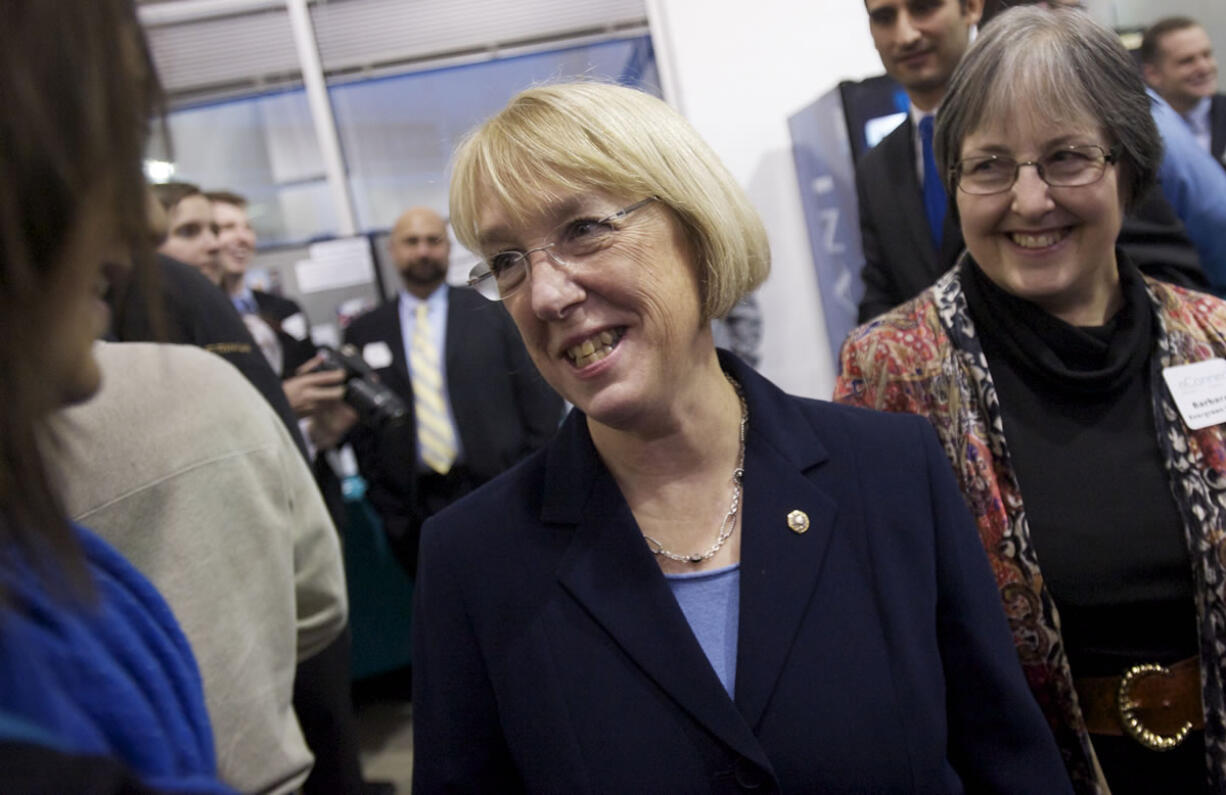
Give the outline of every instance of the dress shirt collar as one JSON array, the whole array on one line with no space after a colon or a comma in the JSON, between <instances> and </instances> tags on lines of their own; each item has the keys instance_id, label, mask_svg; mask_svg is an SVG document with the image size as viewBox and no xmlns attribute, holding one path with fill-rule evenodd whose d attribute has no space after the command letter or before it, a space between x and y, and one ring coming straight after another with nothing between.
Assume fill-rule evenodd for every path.
<instances>
[{"instance_id":1,"label":"dress shirt collar","mask_svg":"<svg viewBox=\"0 0 1226 795\"><path fill-rule=\"evenodd\" d=\"M1199 144L1208 152L1211 148L1211 136L1210 113L1212 97L1203 97L1190 111L1181 115L1188 124Z\"/></svg>"},{"instance_id":2,"label":"dress shirt collar","mask_svg":"<svg viewBox=\"0 0 1226 795\"><path fill-rule=\"evenodd\" d=\"M403 288L399 289L399 305L402 318L407 317L411 318L416 311L417 306L424 303L428 306L428 315L436 315L439 309L446 306L448 285L444 282L425 299L417 297Z\"/></svg>"},{"instance_id":3,"label":"dress shirt collar","mask_svg":"<svg viewBox=\"0 0 1226 795\"><path fill-rule=\"evenodd\" d=\"M243 284L239 292L231 295L231 300L236 309L241 315L250 314L258 314L258 306L253 293L249 286Z\"/></svg>"}]
</instances>

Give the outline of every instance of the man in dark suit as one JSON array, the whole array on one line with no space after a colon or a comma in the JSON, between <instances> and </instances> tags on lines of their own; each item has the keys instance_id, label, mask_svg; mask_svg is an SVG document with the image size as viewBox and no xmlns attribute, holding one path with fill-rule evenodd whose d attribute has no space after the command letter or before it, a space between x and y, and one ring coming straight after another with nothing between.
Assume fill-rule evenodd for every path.
<instances>
[{"instance_id":1,"label":"man in dark suit","mask_svg":"<svg viewBox=\"0 0 1226 795\"><path fill-rule=\"evenodd\" d=\"M275 335L281 354L280 376L285 379L295 373L298 367L314 355L315 348L311 341L309 324L305 315L297 303L292 300L260 290L253 290L244 283L247 269L255 253L256 235L248 216L246 198L228 191L212 191L205 194L210 201L219 245L219 258L221 269L221 285L241 315L257 315Z\"/></svg>"},{"instance_id":2,"label":"man in dark suit","mask_svg":"<svg viewBox=\"0 0 1226 795\"><path fill-rule=\"evenodd\" d=\"M872 37L887 73L901 85L911 102L907 119L858 162L856 176L864 261L862 275L865 291L859 307L859 322L867 321L919 294L952 266L964 248L960 226L939 178L930 150L935 115L953 72L971 42L970 30L980 20L983 0L865 0ZM1136 210L1126 218L1118 241L1144 273L1176 283L1201 288L1207 285L1195 252L1170 206L1155 189L1138 203Z\"/></svg>"},{"instance_id":3,"label":"man in dark suit","mask_svg":"<svg viewBox=\"0 0 1226 795\"><path fill-rule=\"evenodd\" d=\"M378 509L397 558L411 575L415 571L420 527L425 519L515 463L550 439L561 417L562 401L543 381L532 364L505 309L466 288L450 288L446 283L450 246L445 220L428 208L412 208L399 217L389 238L389 251L402 278L402 288L395 298L349 324L344 341L357 347L366 363L411 407L411 422L381 430L358 429L352 436L359 465L368 482L370 501Z\"/></svg>"},{"instance_id":4,"label":"man in dark suit","mask_svg":"<svg viewBox=\"0 0 1226 795\"><path fill-rule=\"evenodd\" d=\"M1140 50L1145 81L1189 124L1198 142L1226 169L1226 94L1218 93L1218 69L1208 33L1198 22L1186 17L1168 17L1154 23L1145 31Z\"/></svg>"}]
</instances>

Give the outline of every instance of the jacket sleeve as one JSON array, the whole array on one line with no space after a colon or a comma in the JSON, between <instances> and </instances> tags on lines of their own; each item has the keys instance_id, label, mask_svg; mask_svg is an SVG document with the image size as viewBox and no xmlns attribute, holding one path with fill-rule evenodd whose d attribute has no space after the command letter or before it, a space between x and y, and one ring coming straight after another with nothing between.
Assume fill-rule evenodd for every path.
<instances>
[{"instance_id":1,"label":"jacket sleeve","mask_svg":"<svg viewBox=\"0 0 1226 795\"><path fill-rule=\"evenodd\" d=\"M1170 106L1153 96L1151 91L1153 117L1163 138L1164 151L1159 170L1159 181L1162 191L1184 224L1188 235L1199 254L1200 262L1214 290L1219 294L1226 290L1226 237L1221 230L1226 229L1226 174L1196 142L1190 131Z\"/></svg>"},{"instance_id":2,"label":"jacket sleeve","mask_svg":"<svg viewBox=\"0 0 1226 795\"><path fill-rule=\"evenodd\" d=\"M421 520L416 511L416 445L415 428L412 421L376 429L356 424L345 439L352 446L360 470L368 486L366 497L378 514L391 549L400 565L411 575L416 571L419 534ZM360 349L367 343L375 341L375 335L366 332L366 325L361 318L350 325L344 336L344 343L354 345Z\"/></svg>"},{"instance_id":3,"label":"jacket sleeve","mask_svg":"<svg viewBox=\"0 0 1226 795\"><path fill-rule=\"evenodd\" d=\"M1131 213L1124 218L1117 243L1142 272L1162 281L1202 291L1208 289L1208 283L1196 250L1184 232L1184 228L1174 210L1158 188L1154 187L1134 206Z\"/></svg>"},{"instance_id":4,"label":"jacket sleeve","mask_svg":"<svg viewBox=\"0 0 1226 795\"><path fill-rule=\"evenodd\" d=\"M431 519L424 525L419 572L415 585L413 628L413 713L414 747L413 792L422 795L437 793L511 793L523 790L501 730L495 695L457 575L462 567L452 565L444 545L447 530Z\"/></svg>"},{"instance_id":5,"label":"jacket sleeve","mask_svg":"<svg viewBox=\"0 0 1226 795\"><path fill-rule=\"evenodd\" d=\"M897 299L899 291L886 265L871 207L866 198L871 188L866 184L868 180L862 164L856 171L856 181L862 249L864 264L860 274L865 289L858 310L858 322L863 323L891 309L902 301Z\"/></svg>"},{"instance_id":6,"label":"jacket sleeve","mask_svg":"<svg viewBox=\"0 0 1226 795\"><path fill-rule=\"evenodd\" d=\"M282 441L280 455L286 502L286 526L292 537L297 635L297 659L300 663L322 650L340 634L347 622L347 601L346 584L338 536L313 475L286 432L278 428Z\"/></svg>"},{"instance_id":7,"label":"jacket sleeve","mask_svg":"<svg viewBox=\"0 0 1226 795\"><path fill-rule=\"evenodd\" d=\"M858 387L857 382L862 381L863 377L856 355L856 348L850 336L841 344L835 384L831 400L838 403L866 408L875 408L868 401L863 389Z\"/></svg>"},{"instance_id":8,"label":"jacket sleeve","mask_svg":"<svg viewBox=\"0 0 1226 795\"><path fill-rule=\"evenodd\" d=\"M934 516L937 587L937 628L946 689L949 758L968 792L1055 793L1072 793L1072 786L1053 736L1023 676L996 585L977 532L934 431L925 424L922 439Z\"/></svg>"}]
</instances>

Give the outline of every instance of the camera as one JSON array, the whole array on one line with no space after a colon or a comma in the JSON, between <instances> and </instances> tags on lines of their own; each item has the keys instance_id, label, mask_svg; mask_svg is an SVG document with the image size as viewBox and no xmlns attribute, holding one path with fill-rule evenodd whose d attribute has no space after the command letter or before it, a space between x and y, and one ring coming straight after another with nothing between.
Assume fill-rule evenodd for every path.
<instances>
[{"instance_id":1,"label":"camera","mask_svg":"<svg viewBox=\"0 0 1226 795\"><path fill-rule=\"evenodd\" d=\"M345 389L344 399L358 414L360 423L377 429L404 423L408 413L404 401L388 387L379 381L377 376L352 345L344 345L339 350L322 344L316 351L323 358L319 369L340 370L345 373Z\"/></svg>"}]
</instances>

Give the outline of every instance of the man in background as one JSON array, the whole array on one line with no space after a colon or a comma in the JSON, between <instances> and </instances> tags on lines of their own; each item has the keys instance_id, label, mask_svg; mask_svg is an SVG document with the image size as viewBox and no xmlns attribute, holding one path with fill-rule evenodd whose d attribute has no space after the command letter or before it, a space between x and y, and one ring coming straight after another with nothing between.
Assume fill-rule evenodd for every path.
<instances>
[{"instance_id":1,"label":"man in background","mask_svg":"<svg viewBox=\"0 0 1226 795\"><path fill-rule=\"evenodd\" d=\"M953 72L972 42L972 31L982 16L982 0L864 0L873 41L888 74L901 85L911 103L906 120L859 160L856 176L864 261L862 275L865 291L859 307L859 322L867 321L919 294L953 266L964 247L961 229L949 210L949 202L931 150L935 118ZM1118 242L1143 272L1164 280L1195 287L1206 285L1195 251L1183 232L1179 219L1156 190L1139 200L1133 213L1125 218Z\"/></svg>"},{"instance_id":2,"label":"man in background","mask_svg":"<svg viewBox=\"0 0 1226 795\"><path fill-rule=\"evenodd\" d=\"M359 465L369 485L368 496L380 515L395 555L410 575L415 572L420 528L426 518L504 470L547 441L560 422L562 401L537 374L505 309L468 289L447 286L450 246L446 221L432 209L417 207L406 211L393 227L387 246L403 282L396 297L350 323L344 341L357 347L366 363L404 400L412 415L409 423L377 431L359 428L352 434Z\"/></svg>"},{"instance_id":3,"label":"man in background","mask_svg":"<svg viewBox=\"0 0 1226 795\"><path fill-rule=\"evenodd\" d=\"M219 242L220 284L241 315L259 317L276 335L282 358L278 374L284 378L296 372L297 368L313 356L316 350L311 342L309 324L304 313L295 301L267 292L250 288L245 281L248 267L254 255L257 237L249 219L247 199L230 191L211 191L205 194L211 203L212 215Z\"/></svg>"},{"instance_id":4,"label":"man in background","mask_svg":"<svg viewBox=\"0 0 1226 795\"><path fill-rule=\"evenodd\" d=\"M1179 114L1188 125L1200 146L1226 169L1226 94L1218 93L1218 69L1208 33L1198 22L1186 17L1169 17L1157 21L1145 31L1140 49L1144 78L1148 85Z\"/></svg>"},{"instance_id":5,"label":"man in background","mask_svg":"<svg viewBox=\"0 0 1226 795\"><path fill-rule=\"evenodd\" d=\"M1211 153L1226 146L1226 98L1215 94L1217 70L1207 34L1201 26L1187 18L1172 18L1155 23L1144 35L1141 48L1142 70L1150 89L1153 116L1163 140L1164 154L1158 175L1160 188L1183 222L1214 292L1226 297L1226 180L1226 163ZM1217 104L1217 121L1212 120L1215 100Z\"/></svg>"}]
</instances>

